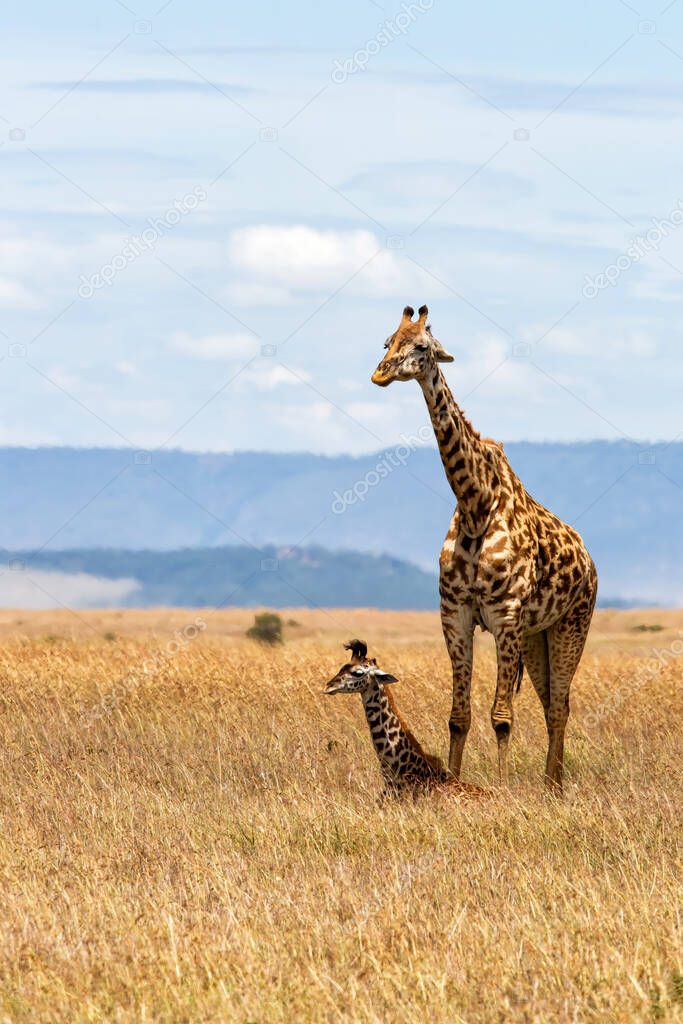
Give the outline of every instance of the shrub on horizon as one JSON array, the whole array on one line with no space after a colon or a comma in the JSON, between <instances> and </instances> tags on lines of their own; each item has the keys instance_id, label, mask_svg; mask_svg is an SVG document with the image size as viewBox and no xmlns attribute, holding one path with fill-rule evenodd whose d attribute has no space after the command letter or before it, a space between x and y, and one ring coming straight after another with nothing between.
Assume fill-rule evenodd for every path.
<instances>
[{"instance_id":1,"label":"shrub on horizon","mask_svg":"<svg viewBox=\"0 0 683 1024\"><path fill-rule=\"evenodd\" d=\"M260 642L273 645L283 642L282 631L283 624L281 618L278 614L270 612L260 613L255 615L254 625L248 629L246 635L250 638Z\"/></svg>"}]
</instances>

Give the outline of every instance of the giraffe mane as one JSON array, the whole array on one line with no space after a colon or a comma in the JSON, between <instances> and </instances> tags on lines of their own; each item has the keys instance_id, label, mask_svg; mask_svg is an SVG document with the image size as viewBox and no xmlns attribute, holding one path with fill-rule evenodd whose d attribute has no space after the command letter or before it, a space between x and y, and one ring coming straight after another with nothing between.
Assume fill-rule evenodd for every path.
<instances>
[{"instance_id":1,"label":"giraffe mane","mask_svg":"<svg viewBox=\"0 0 683 1024\"><path fill-rule=\"evenodd\" d=\"M460 413L463 423L471 435L473 439L489 449L492 454L501 455L507 463L507 457L505 453L503 443L491 437L485 437L474 427L472 423L461 409Z\"/></svg>"},{"instance_id":2,"label":"giraffe mane","mask_svg":"<svg viewBox=\"0 0 683 1024\"><path fill-rule=\"evenodd\" d=\"M504 452L504 446L502 442L490 437L485 437L474 427L469 419L462 412L462 419L469 429L473 437L488 447Z\"/></svg>"},{"instance_id":3,"label":"giraffe mane","mask_svg":"<svg viewBox=\"0 0 683 1024\"><path fill-rule=\"evenodd\" d=\"M424 751L421 745L403 718L397 707L393 695L390 690L385 687L383 691L391 710L398 720L402 729L415 752L422 757L436 770L443 770L443 765L439 758Z\"/></svg>"},{"instance_id":4,"label":"giraffe mane","mask_svg":"<svg viewBox=\"0 0 683 1024\"><path fill-rule=\"evenodd\" d=\"M498 440L488 437L480 437L482 443L488 446L499 450L504 453L504 444Z\"/></svg>"}]
</instances>

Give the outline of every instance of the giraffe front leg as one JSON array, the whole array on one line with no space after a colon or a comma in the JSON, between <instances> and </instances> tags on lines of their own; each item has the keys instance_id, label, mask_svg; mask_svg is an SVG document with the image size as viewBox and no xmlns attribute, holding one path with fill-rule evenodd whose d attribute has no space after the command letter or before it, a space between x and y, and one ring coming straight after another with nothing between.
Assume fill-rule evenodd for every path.
<instances>
[{"instance_id":1,"label":"giraffe front leg","mask_svg":"<svg viewBox=\"0 0 683 1024\"><path fill-rule=\"evenodd\" d=\"M444 635L452 664L453 676L453 695L452 706L449 722L450 742L448 766L450 771L456 778L460 777L464 749L471 722L471 711L470 706L473 651L473 618L471 605L450 609L442 608L442 624Z\"/></svg>"},{"instance_id":2,"label":"giraffe front leg","mask_svg":"<svg viewBox=\"0 0 683 1024\"><path fill-rule=\"evenodd\" d=\"M491 713L491 722L497 737L499 775L500 783L505 786L509 784L508 763L509 742L513 721L513 707L514 689L518 676L522 645L522 635L518 624L508 625L496 631L497 667L497 681L495 697Z\"/></svg>"}]
</instances>

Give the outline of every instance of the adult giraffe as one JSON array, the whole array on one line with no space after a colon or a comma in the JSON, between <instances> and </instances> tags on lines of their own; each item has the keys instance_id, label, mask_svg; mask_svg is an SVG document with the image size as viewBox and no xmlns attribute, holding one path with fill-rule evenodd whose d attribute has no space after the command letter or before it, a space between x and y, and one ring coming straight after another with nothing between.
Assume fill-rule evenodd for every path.
<instances>
[{"instance_id":1,"label":"adult giraffe","mask_svg":"<svg viewBox=\"0 0 683 1024\"><path fill-rule=\"evenodd\" d=\"M562 790L565 728L569 712L569 689L585 645L597 593L597 572L579 534L534 500L527 492L509 464L501 446L476 432L456 403L438 364L453 361L427 325L428 307L422 306L416 321L412 307L405 307L399 328L384 343L388 351L372 376L372 382L384 387L396 380L418 380L429 410L446 476L458 502L440 556L441 622L453 669L453 703L449 722L450 736L449 769L459 778L464 747L471 720L470 703L474 627L490 630L495 640L497 656L497 685L490 718L497 737L500 780L508 783L508 744L513 721L513 696L525 666L544 708L549 741L545 777L550 789Z\"/></svg>"}]
</instances>

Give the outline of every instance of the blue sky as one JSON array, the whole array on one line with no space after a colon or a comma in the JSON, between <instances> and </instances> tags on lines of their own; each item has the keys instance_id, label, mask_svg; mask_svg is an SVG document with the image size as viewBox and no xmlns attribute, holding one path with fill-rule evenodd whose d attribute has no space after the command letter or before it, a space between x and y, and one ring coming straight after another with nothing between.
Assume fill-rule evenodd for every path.
<instances>
[{"instance_id":1,"label":"blue sky","mask_svg":"<svg viewBox=\"0 0 683 1024\"><path fill-rule=\"evenodd\" d=\"M0 443L285 450L368 452L418 431L427 418L416 384L379 391L368 380L405 303L430 305L435 335L457 356L447 376L478 428L501 439L673 438L683 431L682 226L683 0L657 6L616 0L568 5L393 3L354 0L346 5L255 3L245 7L173 0L155 9L117 0L90 5L33 3L2 14L5 57L0 74L0 164L4 186L0 207Z\"/></svg>"}]
</instances>

